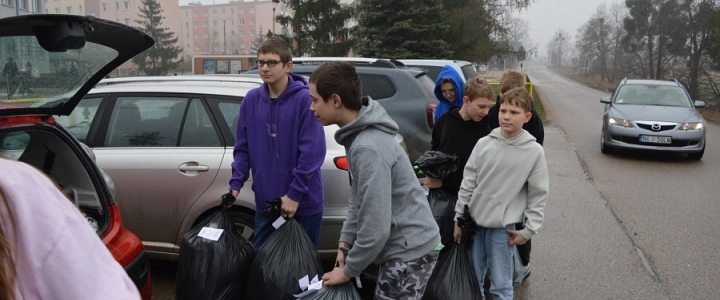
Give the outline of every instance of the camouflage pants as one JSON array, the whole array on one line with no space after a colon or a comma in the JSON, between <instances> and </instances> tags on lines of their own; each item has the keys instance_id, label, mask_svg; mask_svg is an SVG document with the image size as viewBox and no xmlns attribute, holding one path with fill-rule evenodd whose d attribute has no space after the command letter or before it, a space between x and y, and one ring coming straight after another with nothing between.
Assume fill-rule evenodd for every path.
<instances>
[{"instance_id":1,"label":"camouflage pants","mask_svg":"<svg viewBox=\"0 0 720 300\"><path fill-rule=\"evenodd\" d=\"M418 300L422 298L426 285L430 277L438 258L438 251L433 251L422 257L408 262L394 261L390 261L382 264L379 273L375 293L375 300Z\"/></svg>"}]
</instances>

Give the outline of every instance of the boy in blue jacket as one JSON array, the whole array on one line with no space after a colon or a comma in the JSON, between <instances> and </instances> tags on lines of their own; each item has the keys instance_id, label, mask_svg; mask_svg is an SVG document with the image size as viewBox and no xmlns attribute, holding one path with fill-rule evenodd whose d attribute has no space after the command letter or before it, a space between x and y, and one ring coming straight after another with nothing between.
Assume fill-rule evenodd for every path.
<instances>
[{"instance_id":1,"label":"boy in blue jacket","mask_svg":"<svg viewBox=\"0 0 720 300\"><path fill-rule=\"evenodd\" d=\"M267 202L277 198L282 198L281 212L290 218L294 218L303 227L314 244L318 248L324 205L324 194L320 168L325 160L326 146L323 126L318 122L310 111L311 100L308 90L308 84L304 77L292 73L292 55L290 49L284 40L278 37L271 37L262 43L258 49L257 62L260 74L264 83L259 87L248 92L241 105L238 119L230 185L230 190L235 197L248 178L252 168L253 188L256 203L254 248L256 253L274 230L272 223L276 220L268 220L263 215Z\"/></svg>"},{"instance_id":2,"label":"boy in blue jacket","mask_svg":"<svg viewBox=\"0 0 720 300\"><path fill-rule=\"evenodd\" d=\"M445 113L449 111L450 107L455 106L463 106L463 93L465 85L465 80L451 65L445 65L439 74L434 91L435 96L439 101L435 109L434 122L437 123L440 117Z\"/></svg>"}]
</instances>

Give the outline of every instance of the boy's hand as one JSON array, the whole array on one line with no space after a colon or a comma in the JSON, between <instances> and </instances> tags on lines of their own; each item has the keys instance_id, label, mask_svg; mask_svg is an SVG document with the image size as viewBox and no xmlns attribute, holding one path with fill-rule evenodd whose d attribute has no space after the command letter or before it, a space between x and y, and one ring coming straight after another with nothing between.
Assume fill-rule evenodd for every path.
<instances>
[{"instance_id":1,"label":"boy's hand","mask_svg":"<svg viewBox=\"0 0 720 300\"><path fill-rule=\"evenodd\" d=\"M299 203L290 198L286 195L281 198L282 202L281 209L282 213L286 214L288 218L293 218L297 210Z\"/></svg>"},{"instance_id":2,"label":"boy's hand","mask_svg":"<svg viewBox=\"0 0 720 300\"><path fill-rule=\"evenodd\" d=\"M335 267L331 272L323 274L322 280L324 281L324 285L325 289L329 288L330 286L342 284L349 281L351 278L344 273L344 269L341 267Z\"/></svg>"},{"instance_id":3,"label":"boy's hand","mask_svg":"<svg viewBox=\"0 0 720 300\"><path fill-rule=\"evenodd\" d=\"M521 231L515 230L507 229L507 232L511 234L511 236L509 240L509 244L512 245L524 245L527 241L527 239L519 232Z\"/></svg>"},{"instance_id":4,"label":"boy's hand","mask_svg":"<svg viewBox=\"0 0 720 300\"><path fill-rule=\"evenodd\" d=\"M440 188L444 185L443 184L442 180L430 177L426 177L424 182L424 186L433 189Z\"/></svg>"},{"instance_id":5,"label":"boy's hand","mask_svg":"<svg viewBox=\"0 0 720 300\"><path fill-rule=\"evenodd\" d=\"M456 243L460 244L462 240L462 229L461 229L456 221L455 223L454 221L454 231L453 236Z\"/></svg>"}]
</instances>

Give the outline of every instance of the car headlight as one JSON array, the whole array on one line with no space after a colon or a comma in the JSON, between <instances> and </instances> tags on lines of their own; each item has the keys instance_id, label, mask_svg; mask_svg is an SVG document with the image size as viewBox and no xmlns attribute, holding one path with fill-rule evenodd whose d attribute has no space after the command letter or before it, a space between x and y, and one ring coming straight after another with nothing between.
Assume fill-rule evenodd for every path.
<instances>
[{"instance_id":1,"label":"car headlight","mask_svg":"<svg viewBox=\"0 0 720 300\"><path fill-rule=\"evenodd\" d=\"M691 122L687 123L684 123L681 125L680 130L701 130L704 128L704 124L701 122Z\"/></svg>"},{"instance_id":2,"label":"car headlight","mask_svg":"<svg viewBox=\"0 0 720 300\"><path fill-rule=\"evenodd\" d=\"M615 118L609 118L608 120L608 124L611 125L622 126L628 128L632 128L633 126L631 122L627 120L623 119Z\"/></svg>"}]
</instances>

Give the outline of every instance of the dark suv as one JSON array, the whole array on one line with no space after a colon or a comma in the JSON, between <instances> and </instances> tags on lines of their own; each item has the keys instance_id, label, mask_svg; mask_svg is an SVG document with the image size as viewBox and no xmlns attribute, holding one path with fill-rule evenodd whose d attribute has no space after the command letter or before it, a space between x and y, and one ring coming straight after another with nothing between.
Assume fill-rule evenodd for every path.
<instances>
[{"instance_id":1,"label":"dark suv","mask_svg":"<svg viewBox=\"0 0 720 300\"><path fill-rule=\"evenodd\" d=\"M399 126L401 134L407 146L409 158L413 161L425 152L430 149L431 136L434 125L433 113L437 100L433 94L434 83L425 70L414 68L399 66L388 60L380 59L373 63L369 63L354 61L350 58L348 61L354 64L362 82L363 95L367 95L380 103ZM309 63L301 58L302 63L294 64L292 71L297 74L310 75L322 63L330 60L325 60ZM258 73L257 69L246 72L249 73Z\"/></svg>"}]
</instances>

